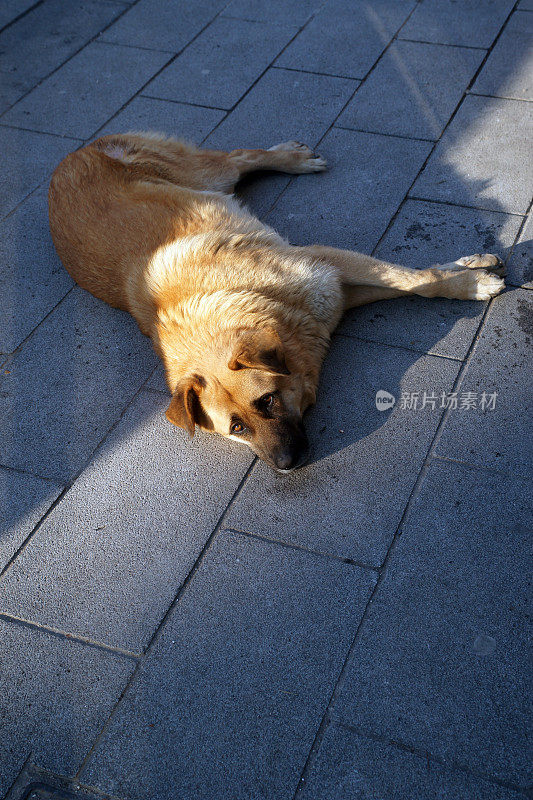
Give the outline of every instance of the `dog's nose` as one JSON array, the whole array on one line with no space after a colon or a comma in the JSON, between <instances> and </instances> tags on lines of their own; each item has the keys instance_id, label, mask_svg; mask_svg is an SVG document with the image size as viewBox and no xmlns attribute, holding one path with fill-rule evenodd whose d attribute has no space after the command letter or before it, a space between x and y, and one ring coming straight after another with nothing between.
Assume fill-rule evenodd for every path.
<instances>
[{"instance_id":1,"label":"dog's nose","mask_svg":"<svg viewBox=\"0 0 533 800\"><path fill-rule=\"evenodd\" d=\"M283 471L288 471L295 468L297 465L298 458L297 460L292 453L286 452L277 456L275 460L275 464L277 469Z\"/></svg>"},{"instance_id":2,"label":"dog's nose","mask_svg":"<svg viewBox=\"0 0 533 800\"><path fill-rule=\"evenodd\" d=\"M308 446L306 442L305 446L292 450L283 451L276 455L274 462L276 469L282 472L286 472L291 471L303 465L307 461L308 455Z\"/></svg>"}]
</instances>

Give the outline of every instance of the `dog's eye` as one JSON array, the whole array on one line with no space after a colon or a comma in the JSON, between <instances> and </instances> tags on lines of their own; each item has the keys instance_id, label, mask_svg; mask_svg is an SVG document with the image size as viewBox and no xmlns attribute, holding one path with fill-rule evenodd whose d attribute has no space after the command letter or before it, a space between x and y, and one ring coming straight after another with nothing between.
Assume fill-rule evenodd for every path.
<instances>
[{"instance_id":1,"label":"dog's eye","mask_svg":"<svg viewBox=\"0 0 533 800\"><path fill-rule=\"evenodd\" d=\"M274 402L274 395L270 393L268 393L261 397L261 403L267 407L268 408L272 406Z\"/></svg>"},{"instance_id":2,"label":"dog's eye","mask_svg":"<svg viewBox=\"0 0 533 800\"><path fill-rule=\"evenodd\" d=\"M244 426L242 423L238 422L234 422L231 426L230 431L233 434L239 434L243 432L244 430Z\"/></svg>"}]
</instances>

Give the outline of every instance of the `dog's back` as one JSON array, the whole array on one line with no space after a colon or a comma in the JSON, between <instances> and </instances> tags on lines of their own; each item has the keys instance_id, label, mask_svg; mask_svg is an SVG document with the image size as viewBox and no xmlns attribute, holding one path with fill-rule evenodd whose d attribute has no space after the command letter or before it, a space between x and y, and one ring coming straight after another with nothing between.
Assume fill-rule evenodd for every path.
<instances>
[{"instance_id":1,"label":"dog's back","mask_svg":"<svg viewBox=\"0 0 533 800\"><path fill-rule=\"evenodd\" d=\"M96 296L114 306L130 310L127 294L127 282L132 279L131 271L163 243L182 235L187 223L187 189L158 190L158 177L137 166L110 155L94 146L89 146L67 156L55 170L49 187L49 212L51 233L58 254L75 281Z\"/></svg>"}]
</instances>

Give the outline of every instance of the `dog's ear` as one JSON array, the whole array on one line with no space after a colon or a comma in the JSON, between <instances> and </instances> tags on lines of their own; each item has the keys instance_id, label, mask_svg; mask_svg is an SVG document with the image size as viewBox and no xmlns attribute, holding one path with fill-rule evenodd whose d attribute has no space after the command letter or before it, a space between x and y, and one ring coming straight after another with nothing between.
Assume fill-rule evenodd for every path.
<instances>
[{"instance_id":1,"label":"dog's ear","mask_svg":"<svg viewBox=\"0 0 533 800\"><path fill-rule=\"evenodd\" d=\"M199 421L200 412L199 393L205 382L200 376L193 375L183 379L178 383L165 414L168 420L177 426L184 428L192 438L194 436L195 426Z\"/></svg>"},{"instance_id":2,"label":"dog's ear","mask_svg":"<svg viewBox=\"0 0 533 800\"><path fill-rule=\"evenodd\" d=\"M290 371L287 367L282 343L277 333L271 328L258 329L260 330L242 329L239 333L238 338L228 364L229 369L234 370L245 368L261 369L274 374L289 375Z\"/></svg>"}]
</instances>

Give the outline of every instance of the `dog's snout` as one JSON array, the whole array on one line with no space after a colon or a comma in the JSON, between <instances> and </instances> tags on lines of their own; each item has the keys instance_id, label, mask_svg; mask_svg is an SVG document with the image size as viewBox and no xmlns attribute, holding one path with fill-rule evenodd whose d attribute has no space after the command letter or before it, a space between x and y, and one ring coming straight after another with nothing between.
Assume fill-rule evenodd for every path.
<instances>
[{"instance_id":1,"label":"dog's snout","mask_svg":"<svg viewBox=\"0 0 533 800\"><path fill-rule=\"evenodd\" d=\"M309 450L309 446L307 436L303 428L299 426L290 438L274 455L273 461L276 469L282 472L289 472L301 466L307 461Z\"/></svg>"}]
</instances>

